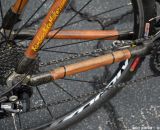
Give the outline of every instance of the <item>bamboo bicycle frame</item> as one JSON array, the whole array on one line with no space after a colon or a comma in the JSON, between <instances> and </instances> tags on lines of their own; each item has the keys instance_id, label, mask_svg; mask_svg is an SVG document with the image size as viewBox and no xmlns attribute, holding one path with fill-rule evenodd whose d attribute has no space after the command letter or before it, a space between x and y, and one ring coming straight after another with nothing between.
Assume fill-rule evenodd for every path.
<instances>
[{"instance_id":1,"label":"bamboo bicycle frame","mask_svg":"<svg viewBox=\"0 0 160 130\"><path fill-rule=\"evenodd\" d=\"M68 3L68 0L55 0L50 9L47 15L43 21L41 25L33 39L30 43L29 46L25 52L25 56L22 60L18 67L17 72L23 72L22 70L30 65L31 61L35 60L38 54L38 52L46 38L70 39L92 39L106 37L110 37L105 39L107 40L112 39L117 39L121 36L124 36L119 32L115 30L107 30L109 31L103 30L105 31L97 30L82 30L84 31L76 30L70 30L60 31L60 32L56 34L57 30L53 31L51 31L51 29L54 25L60 14ZM136 49L131 50L125 49L126 50L122 50L109 54L87 60L77 63L58 68L52 71L48 72L44 74L36 75L31 77L30 81L30 85L41 84L48 82L68 76L94 69L103 66L117 62L123 61L127 59L131 58L132 55L135 55L135 51ZM16 12L17 6L21 0L17 0L16 4L12 7ZM22 6L21 10L26 6L27 0L23 0Z\"/></svg>"}]
</instances>

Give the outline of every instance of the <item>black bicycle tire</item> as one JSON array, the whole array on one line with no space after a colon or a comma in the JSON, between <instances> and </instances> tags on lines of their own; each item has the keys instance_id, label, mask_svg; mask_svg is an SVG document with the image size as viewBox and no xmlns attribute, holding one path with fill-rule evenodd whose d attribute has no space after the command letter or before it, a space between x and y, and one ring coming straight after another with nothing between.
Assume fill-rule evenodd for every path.
<instances>
[{"instance_id":1,"label":"black bicycle tire","mask_svg":"<svg viewBox=\"0 0 160 130\"><path fill-rule=\"evenodd\" d=\"M75 122L80 120L86 117L90 113L98 109L101 105L103 102L108 100L120 90L121 89L114 88L109 91L105 91L103 97L92 105L88 107L85 111L81 112L81 114L74 115L76 116L70 120L63 122L63 124L53 126L53 124L56 122L50 122L44 125L37 128L34 128L34 130L38 130L38 129L42 130L42 128L45 129L50 130L54 130L63 129L75 123ZM136 33L134 34L138 34L134 37L142 37L144 32L144 23L149 22L147 21L155 15L155 0L146 1L144 0L131 0L135 8L140 8L136 10L138 11L141 9L141 11L137 13L141 13L142 14L138 17L141 17L141 21L138 23L137 24L138 19L137 21L138 16L135 16L135 23L136 23L135 27ZM122 82L128 80L135 74L129 72L130 67L134 60L135 59L131 59L127 67L123 72L120 78L117 82L117 83ZM115 73L116 76L116 74L122 67L125 63L121 63L119 67ZM151 27L151 29L153 25L152 23ZM57 121L60 120L62 119L58 119ZM64 117L61 118L65 118L65 115ZM135 10L137 9L133 9ZM151 32L153 32L152 30ZM129 76L130 78L128 78ZM77 109L79 109L78 107ZM73 113L72 111L71 113ZM135 4L136 3L138 4Z\"/></svg>"},{"instance_id":2,"label":"black bicycle tire","mask_svg":"<svg viewBox=\"0 0 160 130\"><path fill-rule=\"evenodd\" d=\"M111 97L117 93L120 89L114 88L110 89L112 90L106 91L105 91L99 100L94 102L95 103L90 106L87 106L84 111L79 114L80 113L75 113L73 117L65 121L63 120L67 117L66 115L62 117L61 118L56 120L57 121L50 122L42 126L32 129L33 130L43 130L41 129L50 130L58 130L63 129L67 127L84 118L94 111L98 109L101 104L106 101L111 99ZM138 11L135 14L135 26L134 24L135 37L139 37L137 38L143 37L145 25L149 20L149 19L154 17L156 14L156 7L155 0L145 1L147 0L131 0L133 4L134 10ZM130 59L130 60L127 67L123 72L121 76L117 82L115 83L118 84L119 82L123 82L130 79L134 74L129 71L130 67L134 61L134 57L133 59ZM117 71L126 63L124 62L123 64L122 62ZM151 23L151 29L153 29L154 23ZM153 30L149 31L152 33L155 31ZM82 107L80 107L73 111L78 111L76 110ZM71 115L70 113L67 115ZM142 59L141 63L143 61ZM140 22L139 20L140 18ZM71 113L73 113L72 111Z\"/></svg>"}]
</instances>

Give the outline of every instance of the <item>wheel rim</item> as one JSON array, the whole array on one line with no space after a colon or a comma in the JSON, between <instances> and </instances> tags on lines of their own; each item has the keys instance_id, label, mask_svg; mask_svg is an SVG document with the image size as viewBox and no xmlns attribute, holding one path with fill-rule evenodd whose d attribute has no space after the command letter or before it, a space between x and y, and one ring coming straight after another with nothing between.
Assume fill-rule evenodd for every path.
<instances>
[{"instance_id":1,"label":"wheel rim","mask_svg":"<svg viewBox=\"0 0 160 130\"><path fill-rule=\"evenodd\" d=\"M118 72L119 73L123 73L121 72L124 71L126 69L129 63L127 60L125 63L124 61L124 63L121 67L121 68ZM114 81L112 80L118 79L116 81L120 80L119 79L118 77L117 79L117 75L115 76L114 77L109 84L110 84ZM86 105L91 104L89 103L94 102L92 101L96 99L94 98L95 99L91 99L93 100L91 101L85 105L83 107L83 108L87 106ZM77 114L77 111L80 111L82 107L80 108L77 110L76 111ZM96 98L100 96L101 95L102 95L102 93L98 95ZM39 91L38 87L36 91ZM123 69L122 71L122 68L124 68ZM108 85L107 84L107 86L108 86ZM44 103L44 102L43 101L43 103ZM67 119L67 118L66 117L66 119ZM47 120L47 122L48 122L48 121ZM52 126L53 126L53 125L52 124Z\"/></svg>"}]
</instances>

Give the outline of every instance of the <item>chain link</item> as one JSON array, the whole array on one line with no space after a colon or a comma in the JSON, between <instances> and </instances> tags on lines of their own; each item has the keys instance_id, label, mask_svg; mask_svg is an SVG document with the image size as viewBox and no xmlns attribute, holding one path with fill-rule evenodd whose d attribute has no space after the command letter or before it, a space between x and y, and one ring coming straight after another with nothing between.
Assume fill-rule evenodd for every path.
<instances>
[{"instance_id":1,"label":"chain link","mask_svg":"<svg viewBox=\"0 0 160 130\"><path fill-rule=\"evenodd\" d=\"M103 89L105 88L101 89L97 90L99 91L94 91L96 90L80 95L76 96L73 98L69 98L65 99L55 102L50 103L36 107L30 109L32 110L29 111L34 111L42 109L49 107L54 106L65 103L70 102L77 99L81 99L85 97L88 97L93 96L103 91L108 91L114 88L123 88L129 85L133 85L137 83L137 82L141 83L140 82L148 80L153 78L154 77L156 76L154 75L146 75L148 76L144 76L144 77L133 80L131 80L127 82L119 83L118 85L114 85L110 87ZM106 83L102 83L103 86L105 87L107 84Z\"/></svg>"},{"instance_id":2,"label":"chain link","mask_svg":"<svg viewBox=\"0 0 160 130\"><path fill-rule=\"evenodd\" d=\"M45 66L54 65L52 64L57 64L68 61L84 57L89 56L98 56L103 53L103 54L106 53L110 52L111 53L114 51L119 49L122 48L124 49L125 46L126 48L132 46L133 44L133 42L129 42L128 40L128 42L120 41L121 42L117 42L116 46L114 41L114 45L112 46L105 47L93 50L93 51L81 53L79 54L77 54L63 58L62 58L55 60L50 61L46 63L41 62L39 66L41 67Z\"/></svg>"},{"instance_id":3,"label":"chain link","mask_svg":"<svg viewBox=\"0 0 160 130\"><path fill-rule=\"evenodd\" d=\"M53 60L46 63L41 62L39 65L41 67L57 64L80 58L90 56L97 56L108 53L112 53L117 50L127 48L133 46L135 42L131 41L114 41L114 42L112 45L97 49L94 50L89 52L85 52L83 53L77 54L62 58ZM137 82L141 82L149 79L153 77L154 77L154 75L151 75L141 78L131 81L129 81L125 83L119 83L118 85L114 85L110 87L103 89L105 88L97 90L99 91L94 91L96 90L80 95L76 96L73 98L69 98L54 102L42 105L37 107L31 108L30 112L31 111L33 111L46 108L51 106L56 105L62 104L68 102L70 102L77 99L77 100L82 98L87 97L93 96L103 91L107 91L113 88L122 88L128 85L134 84ZM107 22L105 18L99 18L98 16L94 17L90 14L79 12L77 11L75 7L73 7L75 3L72 1L70 5L71 5L70 11L71 10L76 13L79 13L80 17L84 18L89 21L92 22L99 22L103 29L104 28L112 24L119 21L122 18L127 15L131 13L133 11L129 11L127 12L123 15L122 16L112 20L108 21ZM102 84L104 87L108 85L106 83L102 83ZM103 40L103 38L101 39L94 39L97 40Z\"/></svg>"},{"instance_id":4,"label":"chain link","mask_svg":"<svg viewBox=\"0 0 160 130\"><path fill-rule=\"evenodd\" d=\"M78 54L63 58L55 60L50 61L47 63L40 62L42 63L40 63L40 67L47 66L55 64L57 64L71 60L72 60L88 56L96 56L100 54L101 53L106 53L111 51L111 52L116 48L120 48L125 46L129 46L133 43L121 41L116 43L119 43L115 46L102 47L104 48L102 49L95 49L94 51L81 53L82 54ZM110 19L108 22L108 18L103 18L99 16L94 16L91 14L84 12L83 13L78 11L77 12L76 5L76 1L72 0L71 0L67 8L66 9L66 10L74 12L79 14L80 17L91 22L98 22L103 29L110 25L115 24L113 23L117 22L124 17L129 14L132 13L132 10L130 10L125 13L119 17L118 17L114 19ZM94 39L97 40L102 40L105 38L100 38L102 39ZM130 4L125 5L127 6Z\"/></svg>"},{"instance_id":5,"label":"chain link","mask_svg":"<svg viewBox=\"0 0 160 130\"><path fill-rule=\"evenodd\" d=\"M97 56L108 53L113 53L113 51L118 50L122 48L124 48L122 49L130 47L135 43L132 41L120 41L116 40L118 41L114 41L112 45L103 47L103 48L96 49L92 51L88 52L81 53L58 59L53 60L46 63L42 62L38 65L41 67L57 64L64 62L65 62L76 59L89 56ZM101 92L105 89L100 89L97 91L91 91L91 92L80 95L77 96L73 98L69 98L59 101L47 104L32 108L31 111L35 111L36 110L45 108L50 106L57 105L72 101L76 99L78 100L78 99L86 97L92 96L99 93L100 92ZM87 15L79 12L80 17L85 17L85 19L92 22L97 21L100 23L102 21L99 21L99 17L91 17L88 13ZM120 87L125 86L132 83L132 84L143 79L148 77L149 76L142 78L138 80L130 81L124 84L125 83L118 84L117 86L113 86L109 88L106 88L105 92L106 91L113 88L114 87ZM71 5L71 10L77 13L76 9L74 8L72 4ZM103 86L107 86L107 84L106 83L102 83ZM104 19L101 18L101 19L104 24ZM127 12L126 15L128 14L132 12ZM111 20L109 26L112 23ZM109 25L105 23L105 26ZM103 38L101 39L97 39L99 40L103 40ZM120 17L124 17L125 15L124 15ZM90 16L92 19L91 21ZM116 20L119 21L119 19ZM102 28L104 28L103 26ZM102 27L102 24L101 25Z\"/></svg>"}]
</instances>

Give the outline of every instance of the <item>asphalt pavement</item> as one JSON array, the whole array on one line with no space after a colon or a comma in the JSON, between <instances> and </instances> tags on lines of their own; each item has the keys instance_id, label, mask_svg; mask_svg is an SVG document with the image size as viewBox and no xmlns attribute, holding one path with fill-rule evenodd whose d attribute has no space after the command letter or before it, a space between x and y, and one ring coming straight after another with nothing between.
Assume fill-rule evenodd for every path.
<instances>
[{"instance_id":1,"label":"asphalt pavement","mask_svg":"<svg viewBox=\"0 0 160 130\"><path fill-rule=\"evenodd\" d=\"M140 82L136 82L135 84L129 85L126 87L109 102L106 102L102 107L92 114L83 120L67 129L70 130L160 130L160 90L159 86L160 82L159 77ZM44 103L38 92L39 89L47 102L50 102L59 99L64 99L69 97L69 95L62 93L61 89L57 88L56 84L50 83L51 84L43 85L34 89L34 94L32 98L32 105L33 107L45 104ZM63 57L69 54L64 53L63 52L77 53L77 51L82 52L89 51L88 47L95 49L97 42L93 41L86 44L75 46L63 48L59 48L55 50L51 53L47 53L43 55L40 52L41 58L39 59L43 62L47 61L50 59L55 59ZM47 122L51 117L47 110L42 110L20 116L21 120L21 124L25 129L29 126L34 126L43 122ZM89 7L82 12L89 12L89 14L96 14L101 12L105 10L109 10L118 5L123 5L127 0L94 0ZM62 86L67 90L74 95L86 93L84 92L88 91L93 90L93 85L89 85L85 83L66 81L61 80L56 82ZM67 104L61 104L55 107L49 108L54 118L58 117L64 114L64 112L70 111L73 106L77 106L77 102L73 101L71 105ZM116 25L112 25L107 28L111 29L127 29L132 28L132 15L127 15L120 21ZM84 21L80 24L72 25L72 29L102 29L102 26L97 22ZM24 21L27 20L32 13L44 0L33 0L35 1L30 1L27 7L23 16ZM152 74L149 67L149 57L147 57L143 63L141 67L135 76L134 79L141 77ZM104 67L91 73L76 75L74 78L80 77L89 80L93 80L93 75L103 77ZM0 130L14 130L12 118L8 118L0 121ZM56 27L62 24L76 13L69 9L63 13L55 26ZM112 16L115 17L124 14L129 8L127 7L113 12L105 15L102 20L109 18ZM46 13L48 9L52 2L52 0L48 0L48 1L39 12L35 15L34 19ZM67 43L67 41L52 40L46 47L61 45ZM4 0L3 3L3 9L7 10L9 6L7 6L15 1L9 0ZM77 9L84 5L85 0L75 1L75 5ZM56 65L45 68L40 68L41 71L45 71L56 67ZM36 29L40 23L36 23L32 28ZM78 15L74 20L78 20L83 18ZM117 129L113 129L114 123L117 125ZM17 124L19 122L18 117L16 119ZM102 43L102 45L106 43L104 40ZM74 40L70 42L75 42ZM22 44L27 44L23 42ZM101 72L103 74L98 74ZM71 27L67 27L67 29Z\"/></svg>"}]
</instances>

